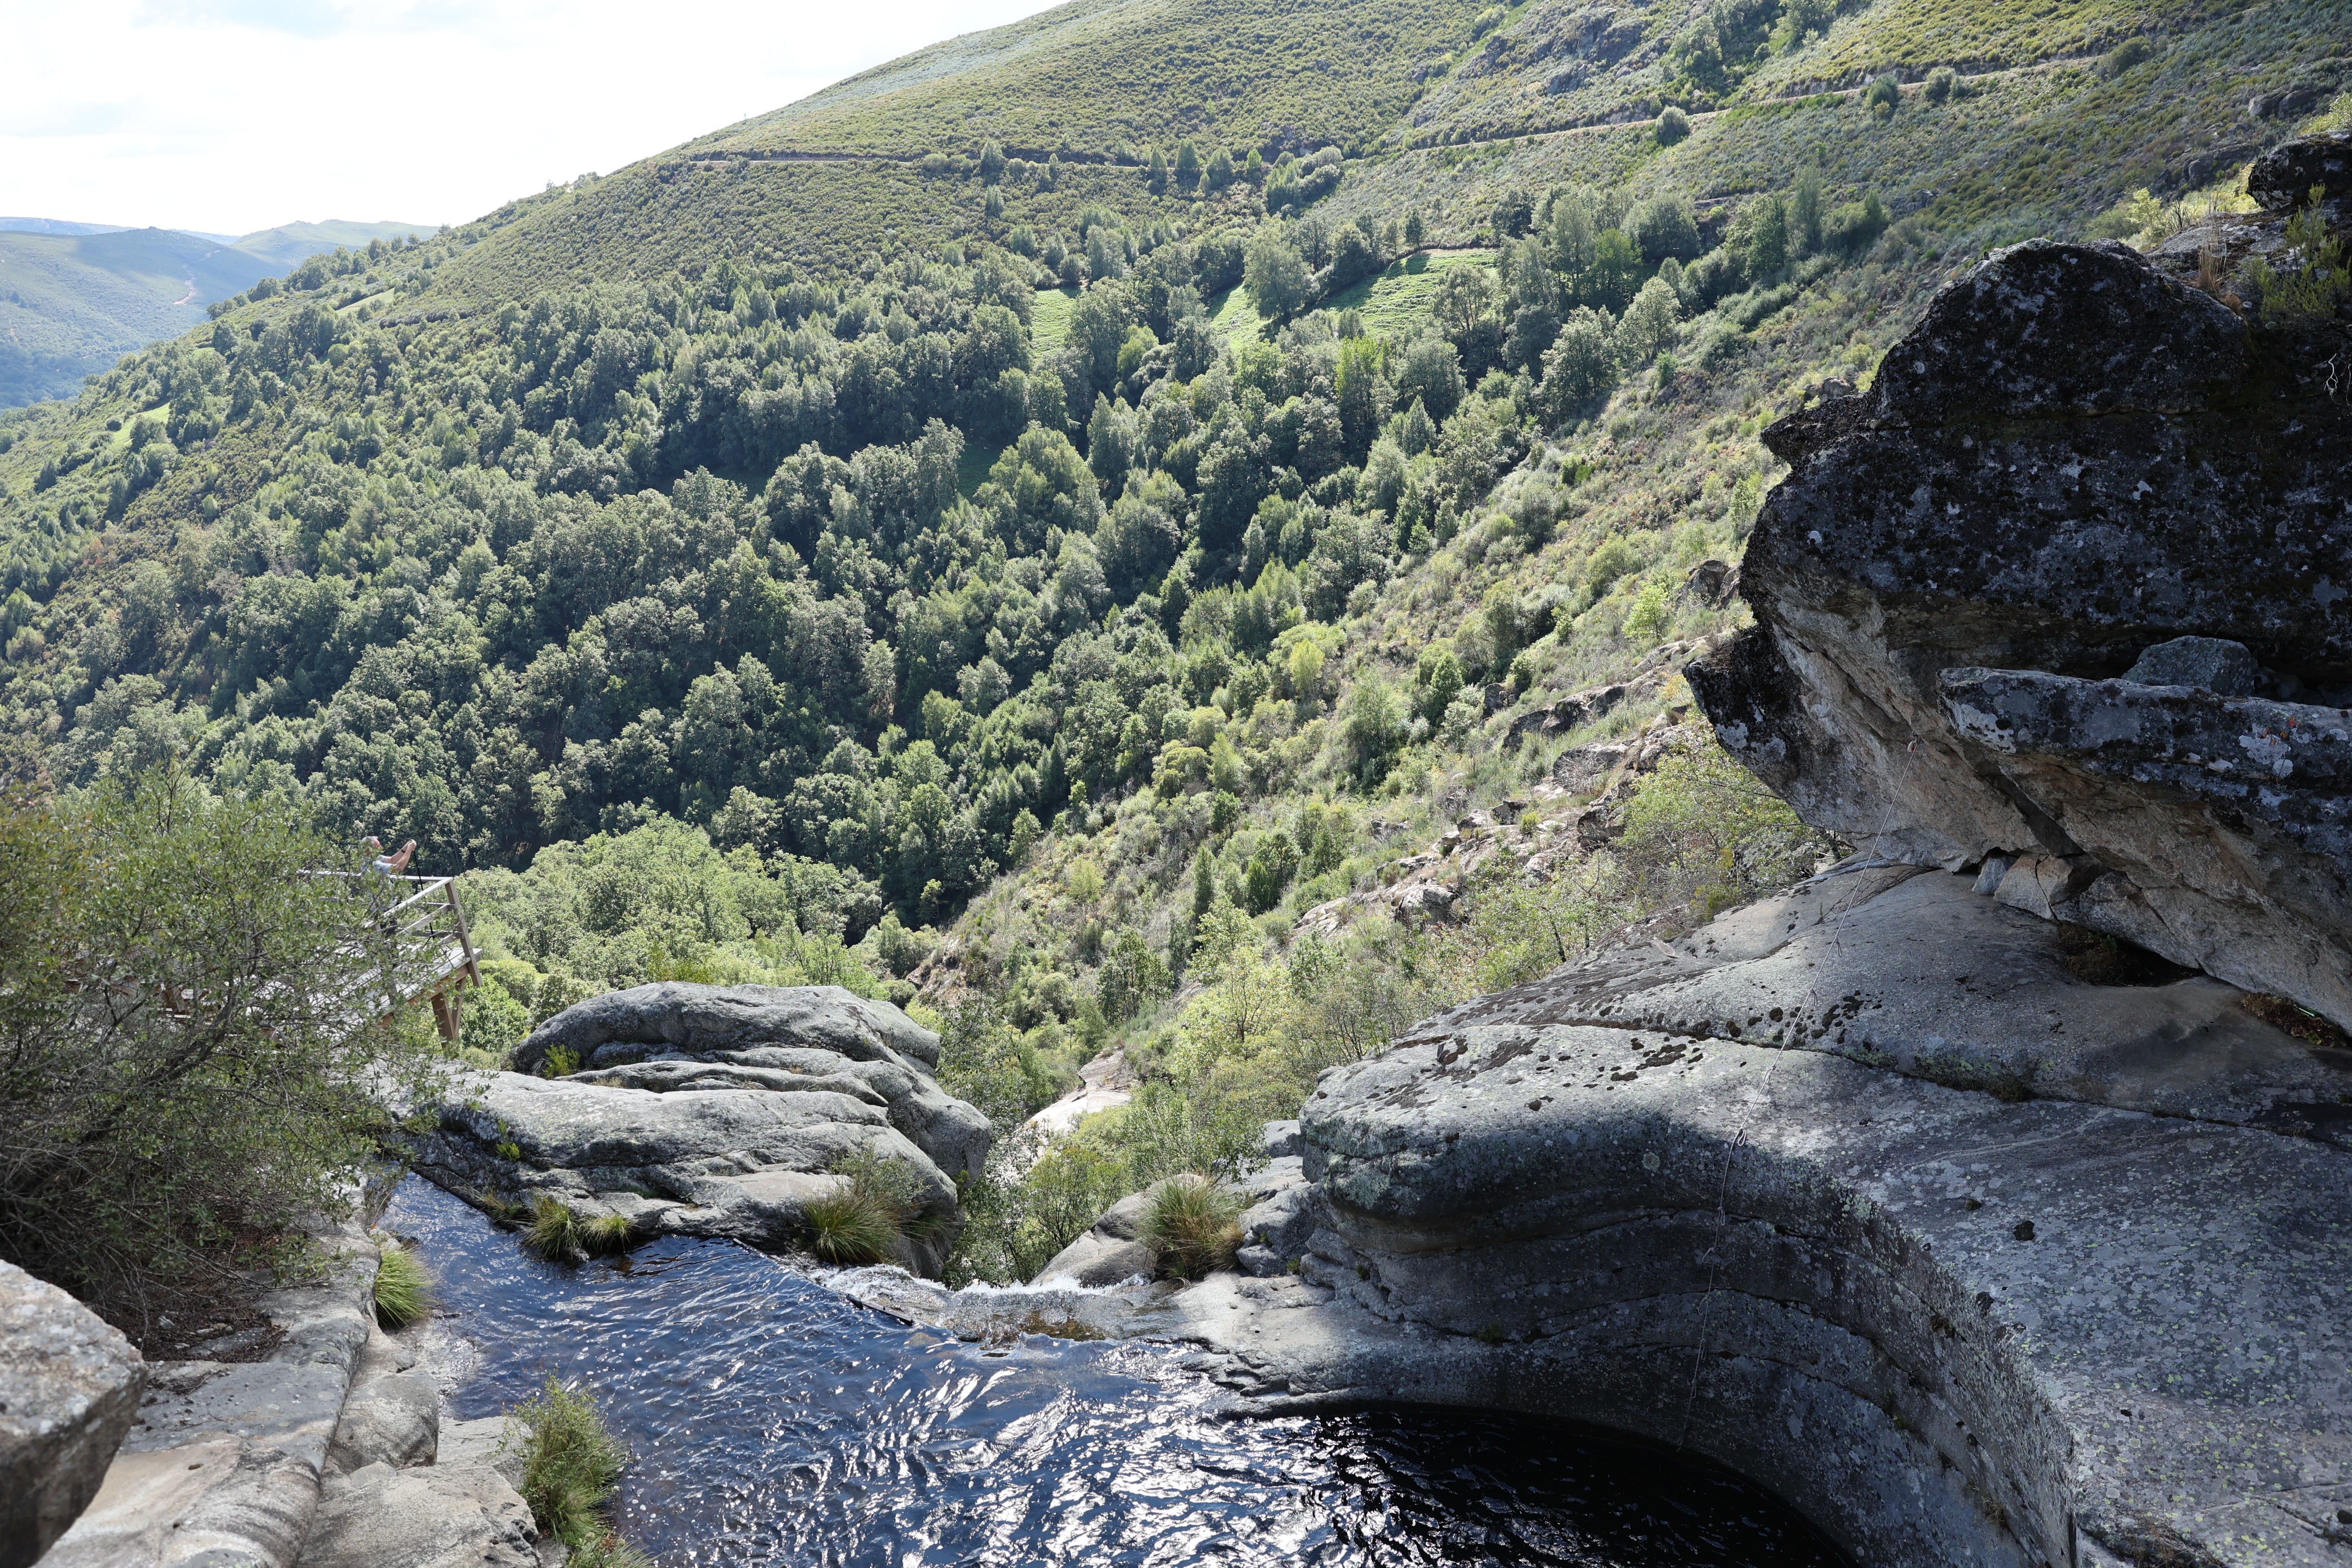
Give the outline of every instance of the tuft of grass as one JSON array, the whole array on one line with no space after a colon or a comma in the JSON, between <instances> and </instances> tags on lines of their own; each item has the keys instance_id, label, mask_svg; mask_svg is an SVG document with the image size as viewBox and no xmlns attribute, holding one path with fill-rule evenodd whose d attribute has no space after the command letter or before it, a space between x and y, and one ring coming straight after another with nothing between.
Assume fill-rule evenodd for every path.
<instances>
[{"instance_id":1,"label":"tuft of grass","mask_svg":"<svg viewBox=\"0 0 2352 1568\"><path fill-rule=\"evenodd\" d=\"M1238 1218L1244 1205L1240 1199L1206 1176L1189 1174L1171 1179L1153 1199L1145 1226L1145 1239L1153 1247L1163 1271L1181 1279L1196 1279L1216 1270L1232 1268L1242 1237Z\"/></svg>"},{"instance_id":2,"label":"tuft of grass","mask_svg":"<svg viewBox=\"0 0 2352 1568\"><path fill-rule=\"evenodd\" d=\"M581 1217L562 1202L543 1194L533 1201L530 1217L523 1226L522 1242L526 1249L540 1257L552 1260L569 1260L586 1254L586 1226Z\"/></svg>"},{"instance_id":3,"label":"tuft of grass","mask_svg":"<svg viewBox=\"0 0 2352 1568\"><path fill-rule=\"evenodd\" d=\"M592 1256L616 1256L627 1252L633 1239L633 1228L628 1217L614 1214L593 1217L579 1225L579 1236L583 1250Z\"/></svg>"},{"instance_id":4,"label":"tuft of grass","mask_svg":"<svg viewBox=\"0 0 2352 1568\"><path fill-rule=\"evenodd\" d=\"M585 1390L566 1385L551 1373L539 1394L510 1409L508 1443L519 1447L524 1472L520 1490L541 1531L557 1536L576 1552L610 1552L616 1542L600 1512L629 1456L609 1432L593 1397ZM619 1563L627 1559L575 1555L572 1561Z\"/></svg>"},{"instance_id":5,"label":"tuft of grass","mask_svg":"<svg viewBox=\"0 0 2352 1568\"><path fill-rule=\"evenodd\" d=\"M395 1242L387 1242L383 1247L374 1288L374 1306L378 1320L384 1328L394 1330L404 1328L427 1317L436 1301L432 1279L415 1255Z\"/></svg>"},{"instance_id":6,"label":"tuft of grass","mask_svg":"<svg viewBox=\"0 0 2352 1568\"><path fill-rule=\"evenodd\" d=\"M823 1261L844 1266L864 1266L887 1261L892 1244L901 1237L897 1215L880 1196L853 1183L846 1190L814 1200L805 1209L812 1251Z\"/></svg>"}]
</instances>

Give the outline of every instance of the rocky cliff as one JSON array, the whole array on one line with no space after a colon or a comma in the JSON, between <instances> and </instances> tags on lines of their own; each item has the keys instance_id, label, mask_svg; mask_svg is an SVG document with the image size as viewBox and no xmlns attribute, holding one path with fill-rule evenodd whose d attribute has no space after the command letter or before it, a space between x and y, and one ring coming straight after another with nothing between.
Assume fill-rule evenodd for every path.
<instances>
[{"instance_id":1,"label":"rocky cliff","mask_svg":"<svg viewBox=\"0 0 2352 1568\"><path fill-rule=\"evenodd\" d=\"M1769 433L1793 471L1769 500L1738 579L1758 625L1690 667L1691 686L1722 742L1811 821L1863 847L1838 869L1667 943L1646 939L1417 1025L1381 1057L1326 1073L1301 1115L1297 1171L1244 1216L1244 1268L1176 1298L1199 1363L1265 1413L1395 1401L1507 1408L1586 1419L1705 1452L1770 1485L1874 1566L2352 1564L2352 1042L2326 1020L2352 1021L2352 404L2329 363L2347 345L2341 319L2265 327L2124 247L2033 244L1998 253L1946 290L1864 394L1817 400ZM2281 159L2331 181L2346 163L2327 148ZM2241 252L2284 258L2274 215Z\"/></svg>"}]
</instances>

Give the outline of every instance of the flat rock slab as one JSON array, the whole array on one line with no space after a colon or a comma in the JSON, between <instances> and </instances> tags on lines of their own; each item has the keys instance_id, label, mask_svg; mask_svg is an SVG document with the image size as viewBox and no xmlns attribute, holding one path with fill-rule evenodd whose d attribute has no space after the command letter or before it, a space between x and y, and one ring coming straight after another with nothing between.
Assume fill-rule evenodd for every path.
<instances>
[{"instance_id":1,"label":"flat rock slab","mask_svg":"<svg viewBox=\"0 0 2352 1568\"><path fill-rule=\"evenodd\" d=\"M0 1262L0 1568L27 1568L66 1531L99 1491L114 1453L133 1421L149 1373L147 1364L124 1336L65 1291L10 1264Z\"/></svg>"},{"instance_id":2,"label":"flat rock slab","mask_svg":"<svg viewBox=\"0 0 2352 1568\"><path fill-rule=\"evenodd\" d=\"M2352 1051L2308 1044L2264 1022L2244 1007L2244 993L2201 975L2157 985L2095 985L2067 969L2063 933L2052 923L1972 891L1969 878L1910 867L1867 866L1820 879L1721 918L1676 942L1622 947L1535 983L1472 1001L1414 1027L1403 1039L1431 1039L1475 1025L1580 1023L1668 1030L1677 1036L1800 1047L2011 1097L2058 1098L2239 1124L2291 1127L2352 1146Z\"/></svg>"},{"instance_id":3,"label":"flat rock slab","mask_svg":"<svg viewBox=\"0 0 2352 1568\"><path fill-rule=\"evenodd\" d=\"M2012 1103L1819 1054L1643 1028L1506 1023L1468 1025L1327 1075L1303 1116L1307 1157L1323 1207L1298 1278L1214 1280L1177 1298L1205 1366L1269 1411L1385 1399L1513 1409L1584 1419L1692 1447L1769 1485L1874 1566L2137 1563L2341 1566L2352 1559L2352 1156L2323 1143L2257 1130L2055 1100Z\"/></svg>"},{"instance_id":4,"label":"flat rock slab","mask_svg":"<svg viewBox=\"0 0 2352 1568\"><path fill-rule=\"evenodd\" d=\"M529 1508L504 1475L486 1465L441 1465L404 1469L376 1462L330 1486L321 1500L299 1568L541 1568L541 1540Z\"/></svg>"}]
</instances>

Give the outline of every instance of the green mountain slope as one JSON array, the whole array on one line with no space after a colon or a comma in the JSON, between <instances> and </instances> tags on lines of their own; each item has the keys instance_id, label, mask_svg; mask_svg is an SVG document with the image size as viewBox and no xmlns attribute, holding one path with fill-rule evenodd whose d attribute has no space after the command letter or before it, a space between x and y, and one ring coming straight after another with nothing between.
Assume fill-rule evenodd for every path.
<instances>
[{"instance_id":1,"label":"green mountain slope","mask_svg":"<svg viewBox=\"0 0 2352 1568\"><path fill-rule=\"evenodd\" d=\"M1937 288L1991 245L2037 232L2158 238L2236 195L2237 167L2347 85L2322 3L2081 5L2039 34L2007 4L1665 7L1356 8L1226 1L1076 6L913 56L781 112L430 237L317 257L225 302L217 321L126 358L74 399L0 416L0 767L69 787L174 759L224 788L298 792L341 831L420 839L428 868L469 868L511 1023L593 988L659 977L837 981L955 1001L950 1076L999 1115L1034 1110L1087 1050L1121 1042L1155 1098L1038 1176L1089 1218L1096 1190L1225 1158L1253 1119L1295 1108L1317 1068L1373 1046L1413 1011L1522 977L1636 918L1685 919L1803 868L1822 847L1693 736L1635 790L1613 846L1560 833L1576 793L1536 792L1566 746L1643 733L1681 704L1672 664L1743 613L1707 590L1780 471L1758 433L1830 376L1863 381ZM1447 932L1403 932L1375 908L1445 824L1476 806L1548 850L1535 880L1467 879ZM1007 1189L973 1227L999 1274L1053 1247L1046 1205ZM1629 694L1549 736L1510 733L1527 709L1610 683ZM1885 65L1922 79L1808 90Z\"/></svg>"},{"instance_id":2,"label":"green mountain slope","mask_svg":"<svg viewBox=\"0 0 2352 1568\"><path fill-rule=\"evenodd\" d=\"M68 395L90 374L112 363L121 354L205 321L205 306L321 252L417 232L408 226L334 222L285 226L245 237L232 244L169 229L117 229L75 224L0 231L0 408ZM9 222L48 225L49 220L25 219Z\"/></svg>"},{"instance_id":3,"label":"green mountain slope","mask_svg":"<svg viewBox=\"0 0 2352 1568\"><path fill-rule=\"evenodd\" d=\"M1100 158L1122 144L1197 138L1239 146L1360 146L1379 139L1414 99L1429 66L1468 42L1478 0L1077 0L1010 26L947 41L861 74L787 107L688 143L688 154L856 153L904 157L971 152L981 139L999 141L1011 155Z\"/></svg>"}]
</instances>

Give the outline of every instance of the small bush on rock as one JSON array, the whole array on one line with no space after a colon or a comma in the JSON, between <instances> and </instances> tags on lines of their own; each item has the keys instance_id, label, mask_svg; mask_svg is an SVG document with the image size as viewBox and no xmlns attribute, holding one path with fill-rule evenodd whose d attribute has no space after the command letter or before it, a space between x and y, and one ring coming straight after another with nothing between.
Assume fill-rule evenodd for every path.
<instances>
[{"instance_id":1,"label":"small bush on rock","mask_svg":"<svg viewBox=\"0 0 2352 1568\"><path fill-rule=\"evenodd\" d=\"M1243 1237L1237 1221L1243 1206L1240 1198L1204 1175L1183 1175L1170 1180L1154 1198L1145 1226L1145 1237L1158 1255L1162 1271L1181 1279L1198 1279L1215 1270L1231 1268Z\"/></svg>"},{"instance_id":2,"label":"small bush on rock","mask_svg":"<svg viewBox=\"0 0 2352 1568\"><path fill-rule=\"evenodd\" d=\"M611 1555L617 1544L599 1513L629 1456L609 1432L591 1395L549 1374L539 1394L510 1410L508 1444L520 1449L524 1472L520 1490L541 1531L560 1538L575 1552L572 1562L625 1563L630 1559Z\"/></svg>"},{"instance_id":3,"label":"small bush on rock","mask_svg":"<svg viewBox=\"0 0 2352 1568\"><path fill-rule=\"evenodd\" d=\"M523 1226L522 1242L526 1249L545 1259L562 1261L586 1255L585 1228L580 1216L560 1201L541 1194L533 1203L530 1217Z\"/></svg>"},{"instance_id":4,"label":"small bush on rock","mask_svg":"<svg viewBox=\"0 0 2352 1568\"><path fill-rule=\"evenodd\" d=\"M841 1266L865 1266L886 1261L900 1234L887 1205L854 1185L810 1202L805 1210L811 1250L823 1261Z\"/></svg>"},{"instance_id":5,"label":"small bush on rock","mask_svg":"<svg viewBox=\"0 0 2352 1568\"><path fill-rule=\"evenodd\" d=\"M387 1329L401 1330L425 1319L431 1310L436 1300L431 1279L416 1257L397 1243L386 1243L382 1249L374 1288L374 1307L379 1322Z\"/></svg>"}]
</instances>

